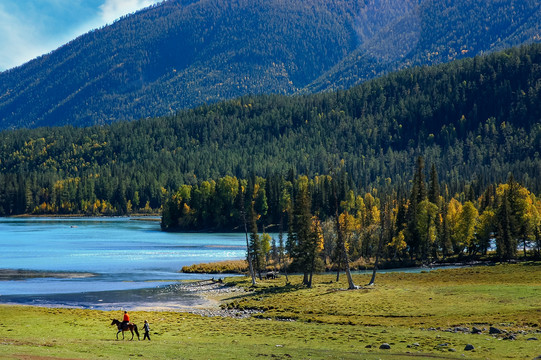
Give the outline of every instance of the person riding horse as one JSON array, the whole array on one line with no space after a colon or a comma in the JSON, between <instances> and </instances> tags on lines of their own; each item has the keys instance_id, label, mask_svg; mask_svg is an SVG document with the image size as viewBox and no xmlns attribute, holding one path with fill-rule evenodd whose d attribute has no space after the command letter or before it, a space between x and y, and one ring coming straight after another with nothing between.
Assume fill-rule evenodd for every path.
<instances>
[{"instance_id":1,"label":"person riding horse","mask_svg":"<svg viewBox=\"0 0 541 360\"><path fill-rule=\"evenodd\" d=\"M124 332L126 331L130 331L132 335L131 339L129 340L133 340L134 334L135 333L136 334L138 339L140 339L140 336L138 330L137 325L130 322L126 325L124 325L124 321L120 321L117 319L112 319L111 325L116 325L118 330L117 334L116 335L117 340L118 340L118 336L121 332L122 333L122 337L124 340Z\"/></svg>"},{"instance_id":2,"label":"person riding horse","mask_svg":"<svg viewBox=\"0 0 541 360\"><path fill-rule=\"evenodd\" d=\"M130 322L129 313L128 315L127 311L124 311L123 320L121 325L123 330L126 329L127 329L128 325Z\"/></svg>"}]
</instances>

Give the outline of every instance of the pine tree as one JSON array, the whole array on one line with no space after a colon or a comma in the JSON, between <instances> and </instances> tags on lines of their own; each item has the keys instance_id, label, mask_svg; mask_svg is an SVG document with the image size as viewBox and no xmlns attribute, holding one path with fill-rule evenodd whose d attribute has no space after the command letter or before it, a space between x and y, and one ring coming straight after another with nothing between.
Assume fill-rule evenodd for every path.
<instances>
[{"instance_id":1,"label":"pine tree","mask_svg":"<svg viewBox=\"0 0 541 360\"><path fill-rule=\"evenodd\" d=\"M541 225L536 225L534 229L534 236L536 248L537 258L541 257Z\"/></svg>"},{"instance_id":2,"label":"pine tree","mask_svg":"<svg viewBox=\"0 0 541 360\"><path fill-rule=\"evenodd\" d=\"M290 283L289 282L287 271L287 267L285 261L286 252L288 252L289 246L289 238L284 242L283 234L284 230L284 222L285 214L291 214L291 198L290 191L288 191L288 186L289 182L284 181L282 185L280 196L279 205L280 218L279 231L279 247L280 271L284 270L286 279L286 284ZM288 234L291 234L291 231L288 231ZM289 226L288 230L292 228Z\"/></svg>"},{"instance_id":3,"label":"pine tree","mask_svg":"<svg viewBox=\"0 0 541 360\"><path fill-rule=\"evenodd\" d=\"M313 280L313 275L317 268L317 264L319 259L319 255L323 249L324 240L323 238L320 220L315 216L312 219L311 232L309 240L305 247L306 254L307 258L306 262L309 267L308 269L309 275L307 287L311 288Z\"/></svg>"},{"instance_id":4,"label":"pine tree","mask_svg":"<svg viewBox=\"0 0 541 360\"><path fill-rule=\"evenodd\" d=\"M498 224L498 231L496 239L496 243L497 255L503 260L510 260L514 258L516 254L516 244L513 238L511 228L511 219L510 212L509 201L505 193L502 199L501 204L499 208L497 216Z\"/></svg>"},{"instance_id":5,"label":"pine tree","mask_svg":"<svg viewBox=\"0 0 541 360\"><path fill-rule=\"evenodd\" d=\"M444 259L452 253L452 245L448 220L447 214L448 210L448 204L445 202L443 202L440 212L439 217L440 215L440 225L438 237L439 246L441 250Z\"/></svg>"},{"instance_id":6,"label":"pine tree","mask_svg":"<svg viewBox=\"0 0 541 360\"><path fill-rule=\"evenodd\" d=\"M338 212L339 207L338 186L335 176L333 176L337 174L333 174L332 183L332 195L333 201L335 205L335 216L337 239L337 247L339 254L338 258L343 264L348 282L348 288L352 290L357 288L354 283L351 274L349 263L349 258L346 241L346 232L348 231L348 227L347 223L348 215L347 213L343 214L345 219L343 224L340 220L341 216ZM337 282L340 269L340 262L338 265Z\"/></svg>"},{"instance_id":7,"label":"pine tree","mask_svg":"<svg viewBox=\"0 0 541 360\"><path fill-rule=\"evenodd\" d=\"M434 164L432 164L430 173L429 184L428 195L428 199L430 202L439 206L440 194L440 190L438 178L438 175Z\"/></svg>"},{"instance_id":8,"label":"pine tree","mask_svg":"<svg viewBox=\"0 0 541 360\"><path fill-rule=\"evenodd\" d=\"M309 278L310 270L312 265L311 248L313 241L312 225L311 202L308 186L308 178L302 177L296 181L296 197L293 210L292 229L291 257L292 256L294 265L303 273L303 284L309 285Z\"/></svg>"},{"instance_id":9,"label":"pine tree","mask_svg":"<svg viewBox=\"0 0 541 360\"><path fill-rule=\"evenodd\" d=\"M249 243L250 255L252 259L252 264L254 268L254 272L257 272L260 280L262 279L262 274L264 259L261 237L259 236L258 231L257 221L259 216L255 211L254 206L254 201L252 200L249 205L248 218L250 229L250 241Z\"/></svg>"},{"instance_id":10,"label":"pine tree","mask_svg":"<svg viewBox=\"0 0 541 360\"><path fill-rule=\"evenodd\" d=\"M421 256L421 247L422 243L425 239L422 238L422 232L420 228L419 218L419 204L426 199L426 189L424 177L424 159L420 155L417 159L415 172L408 206L407 217L407 231L406 242L409 247L410 257L412 258Z\"/></svg>"},{"instance_id":11,"label":"pine tree","mask_svg":"<svg viewBox=\"0 0 541 360\"><path fill-rule=\"evenodd\" d=\"M238 189L236 205L241 215L245 232L246 242L247 255L247 259L249 266L249 270L252 282L252 286L256 286L256 277L253 264L249 238L248 231L246 208L245 203L244 197L244 193L240 180L238 184Z\"/></svg>"},{"instance_id":12,"label":"pine tree","mask_svg":"<svg viewBox=\"0 0 541 360\"><path fill-rule=\"evenodd\" d=\"M421 155L417 158L415 174L413 181L413 187L411 197L413 203L418 204L426 199L427 195L426 188L424 170L424 159ZM437 181L437 175L434 180Z\"/></svg>"}]
</instances>

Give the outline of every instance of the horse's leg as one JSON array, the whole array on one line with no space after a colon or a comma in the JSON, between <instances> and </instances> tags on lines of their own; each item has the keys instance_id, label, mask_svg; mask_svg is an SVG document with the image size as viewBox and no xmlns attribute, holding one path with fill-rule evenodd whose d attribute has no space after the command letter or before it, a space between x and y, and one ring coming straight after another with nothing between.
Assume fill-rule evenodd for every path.
<instances>
[{"instance_id":1,"label":"horse's leg","mask_svg":"<svg viewBox=\"0 0 541 360\"><path fill-rule=\"evenodd\" d=\"M130 330L132 336L130 340L133 340L134 334L133 330L131 327Z\"/></svg>"},{"instance_id":2,"label":"horse's leg","mask_svg":"<svg viewBox=\"0 0 541 360\"><path fill-rule=\"evenodd\" d=\"M118 334L122 331L120 330L119 330L116 335L116 339L118 340Z\"/></svg>"}]
</instances>

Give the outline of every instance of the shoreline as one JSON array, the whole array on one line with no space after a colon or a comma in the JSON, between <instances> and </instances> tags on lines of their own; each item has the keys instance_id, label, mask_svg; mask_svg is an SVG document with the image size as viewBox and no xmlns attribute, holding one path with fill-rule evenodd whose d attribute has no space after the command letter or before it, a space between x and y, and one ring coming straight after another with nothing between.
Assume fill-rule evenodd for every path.
<instances>
[{"instance_id":1,"label":"shoreline","mask_svg":"<svg viewBox=\"0 0 541 360\"><path fill-rule=\"evenodd\" d=\"M258 313L259 311L249 310L227 309L223 304L247 293L245 289L213 278L202 280L184 280L161 287L130 290L97 292L93 293L80 293L49 295L23 296L11 302L0 296L0 301L3 305L14 306L20 305L51 308L75 308L105 311L116 311L123 309L135 311L161 312L161 311L196 314L207 317L216 317L246 318ZM21 280L52 277L60 279L83 279L97 275L90 273L19 270L0 269L0 280ZM422 271L436 270L442 266L418 268ZM474 264L463 264L459 267L468 267ZM382 274L390 269L381 269ZM490 265L485 263L476 265Z\"/></svg>"},{"instance_id":2,"label":"shoreline","mask_svg":"<svg viewBox=\"0 0 541 360\"><path fill-rule=\"evenodd\" d=\"M150 288L131 290L124 290L120 293L113 291L109 291L94 293L71 294L15 296L0 297L0 306L28 306L42 308L84 309L88 310L109 311L130 310L128 311L167 312L189 313L209 317L219 316L223 317L244 318L251 316L255 311L228 309L221 308L223 301L233 296L245 293L243 288L229 285L212 279L207 280L183 281L160 288ZM85 274L30 271L13 271L0 269L0 274L3 272L15 281L56 275L61 279L74 278L83 278ZM88 303L80 298L92 295L100 294Z\"/></svg>"},{"instance_id":3,"label":"shoreline","mask_svg":"<svg viewBox=\"0 0 541 360\"><path fill-rule=\"evenodd\" d=\"M93 277L97 276L97 274L86 272L73 272L51 271L28 270L20 269L0 269L0 281L7 281L22 280L40 278L47 278L70 279L80 279Z\"/></svg>"},{"instance_id":4,"label":"shoreline","mask_svg":"<svg viewBox=\"0 0 541 360\"><path fill-rule=\"evenodd\" d=\"M87 218L97 218L95 219L104 218L132 218L132 220L152 220L161 221L161 214L132 214L126 215L94 214L88 215L90 214L18 214L16 215L4 216L4 218L57 218L61 219L64 218L68 219Z\"/></svg>"}]
</instances>

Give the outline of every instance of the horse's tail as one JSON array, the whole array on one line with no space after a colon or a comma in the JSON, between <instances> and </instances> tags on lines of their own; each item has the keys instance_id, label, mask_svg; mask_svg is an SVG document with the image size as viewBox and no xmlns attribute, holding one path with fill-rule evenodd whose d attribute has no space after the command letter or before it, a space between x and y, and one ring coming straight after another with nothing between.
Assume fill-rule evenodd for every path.
<instances>
[{"instance_id":1,"label":"horse's tail","mask_svg":"<svg viewBox=\"0 0 541 360\"><path fill-rule=\"evenodd\" d=\"M134 324L134 330L139 340L140 340L140 337L137 326L138 325Z\"/></svg>"}]
</instances>

